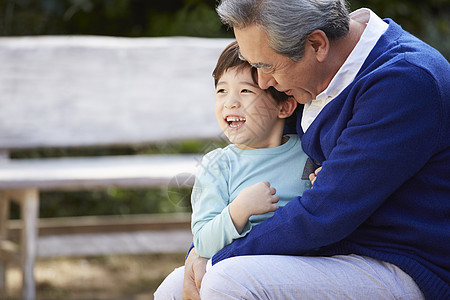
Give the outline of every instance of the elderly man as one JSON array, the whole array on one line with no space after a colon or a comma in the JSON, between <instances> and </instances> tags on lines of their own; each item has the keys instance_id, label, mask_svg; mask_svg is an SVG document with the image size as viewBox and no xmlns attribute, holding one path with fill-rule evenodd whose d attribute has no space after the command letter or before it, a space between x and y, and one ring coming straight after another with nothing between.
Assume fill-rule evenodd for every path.
<instances>
[{"instance_id":1,"label":"elderly man","mask_svg":"<svg viewBox=\"0 0 450 300\"><path fill-rule=\"evenodd\" d=\"M213 256L205 275L206 261L191 248L185 266L183 297L187 299L253 299L450 299L450 69L448 61L437 51L405 31L391 19L382 20L370 10L362 9L349 14L344 0L223 0L216 9L223 23L233 28L243 58L258 69L258 83L262 89L271 86L295 98L302 107L295 130L301 138L304 150L321 170L315 179L314 187L275 212L274 216L255 227L246 237L236 240Z\"/></svg>"}]
</instances>

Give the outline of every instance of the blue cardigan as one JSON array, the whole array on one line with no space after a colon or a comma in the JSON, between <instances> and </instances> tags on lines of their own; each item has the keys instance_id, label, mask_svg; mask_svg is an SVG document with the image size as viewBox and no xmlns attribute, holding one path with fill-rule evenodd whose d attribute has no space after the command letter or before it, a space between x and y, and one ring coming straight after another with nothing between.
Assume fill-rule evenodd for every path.
<instances>
[{"instance_id":1,"label":"blue cardigan","mask_svg":"<svg viewBox=\"0 0 450 300\"><path fill-rule=\"evenodd\" d=\"M448 61L434 49L412 36L390 19L385 19L389 26L372 51L354 80L343 92L326 106L305 133L301 130L299 113L297 128L305 153L324 166L312 188L277 211L273 216L254 228L246 237L236 240L213 256L213 264L232 256L273 254L288 255L300 255L314 251L318 255L358 254L371 257L397 265L414 279L428 299L450 299L450 70Z\"/></svg>"}]
</instances>

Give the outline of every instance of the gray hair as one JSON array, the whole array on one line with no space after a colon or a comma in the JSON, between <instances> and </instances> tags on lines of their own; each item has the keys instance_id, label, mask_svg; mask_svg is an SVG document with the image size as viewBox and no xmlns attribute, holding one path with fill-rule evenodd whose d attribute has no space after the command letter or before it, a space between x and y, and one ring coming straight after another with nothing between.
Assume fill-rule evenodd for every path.
<instances>
[{"instance_id":1,"label":"gray hair","mask_svg":"<svg viewBox=\"0 0 450 300\"><path fill-rule=\"evenodd\" d=\"M255 24L261 27L266 33L269 39L269 45L274 51L295 61L300 60L304 54L304 48L306 40L309 34L318 29L322 30L330 40L337 40L349 32L349 12L345 0L222 0L216 10L223 24L233 28L242 29L250 25Z\"/></svg>"}]
</instances>

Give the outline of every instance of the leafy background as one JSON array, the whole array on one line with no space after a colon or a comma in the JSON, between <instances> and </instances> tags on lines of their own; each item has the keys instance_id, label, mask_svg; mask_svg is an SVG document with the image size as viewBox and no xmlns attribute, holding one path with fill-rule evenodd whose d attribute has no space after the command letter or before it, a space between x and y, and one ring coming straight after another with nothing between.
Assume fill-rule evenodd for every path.
<instances>
[{"instance_id":1,"label":"leafy background","mask_svg":"<svg viewBox=\"0 0 450 300\"><path fill-rule=\"evenodd\" d=\"M223 37L233 37L232 32L222 25L215 12L216 0L210 0L23 0L0 0L0 36L61 35L97 35L135 37L176 36L193 36L214 38ZM51 217L89 215L97 215L174 212L185 212L190 210L189 198L190 189L182 189L175 192L166 188L130 190L111 188L105 191L59 192L46 192L41 195L40 217ZM421 1L395 0L369 0L365 1L351 0L349 3L352 10L362 7L369 7L382 18L388 17L393 19L404 28L441 51L448 60L450 56L450 0L425 0ZM186 153L200 153L204 147L200 141L185 141L180 143L167 145L151 145L118 149L54 149L13 152L15 158L97 154L102 155L157 153L169 152ZM18 216L17 208L12 206L12 216ZM223 145L223 141L218 141L217 147ZM65 205L59 205L63 199Z\"/></svg>"},{"instance_id":2,"label":"leafy background","mask_svg":"<svg viewBox=\"0 0 450 300\"><path fill-rule=\"evenodd\" d=\"M170 0L166 1L154 0L1 0L0 5L0 36L31 35L103 35L135 37L170 36L232 37L232 33L221 24L215 12L216 0ZM400 0L350 0L349 4L352 10L362 7L369 7L382 18L389 17L394 19L406 29L437 48L448 57L450 53L450 0L424 0L420 1Z\"/></svg>"}]
</instances>

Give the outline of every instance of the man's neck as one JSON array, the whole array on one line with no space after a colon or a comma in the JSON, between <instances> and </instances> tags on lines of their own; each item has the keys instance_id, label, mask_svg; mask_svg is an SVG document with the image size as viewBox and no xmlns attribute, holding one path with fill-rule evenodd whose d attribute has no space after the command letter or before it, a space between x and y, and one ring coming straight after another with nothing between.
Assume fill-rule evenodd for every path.
<instances>
[{"instance_id":1,"label":"man's neck","mask_svg":"<svg viewBox=\"0 0 450 300\"><path fill-rule=\"evenodd\" d=\"M330 51L328 55L329 72L329 76L327 86L343 64L346 60L355 47L360 39L365 29L366 25L352 20L350 20L349 28L349 32L343 37L338 40L330 42Z\"/></svg>"}]
</instances>

